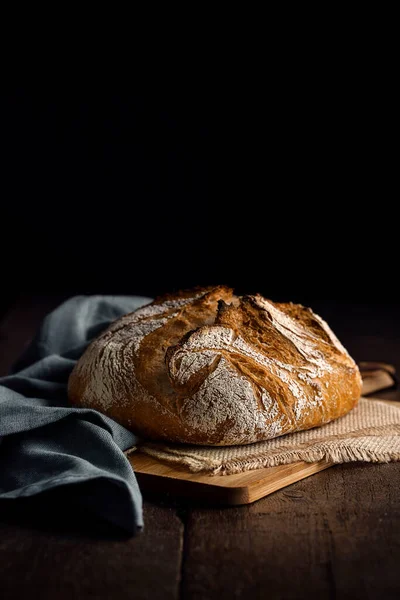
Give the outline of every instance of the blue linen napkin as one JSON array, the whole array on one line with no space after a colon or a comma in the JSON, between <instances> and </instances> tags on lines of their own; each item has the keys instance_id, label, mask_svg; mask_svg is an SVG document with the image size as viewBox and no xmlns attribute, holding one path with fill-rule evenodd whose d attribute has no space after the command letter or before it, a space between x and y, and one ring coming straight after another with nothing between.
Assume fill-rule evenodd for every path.
<instances>
[{"instance_id":1,"label":"blue linen napkin","mask_svg":"<svg viewBox=\"0 0 400 600\"><path fill-rule=\"evenodd\" d=\"M32 496L62 486L73 486L74 501L89 509L106 520L133 534L143 526L142 499L134 473L123 452L137 442L136 436L111 419L92 409L73 408L68 404L67 385L69 375L74 365L92 339L117 318L151 301L151 299L137 296L77 296L68 300L46 317L37 336L9 375L0 379L0 500Z\"/></svg>"}]
</instances>

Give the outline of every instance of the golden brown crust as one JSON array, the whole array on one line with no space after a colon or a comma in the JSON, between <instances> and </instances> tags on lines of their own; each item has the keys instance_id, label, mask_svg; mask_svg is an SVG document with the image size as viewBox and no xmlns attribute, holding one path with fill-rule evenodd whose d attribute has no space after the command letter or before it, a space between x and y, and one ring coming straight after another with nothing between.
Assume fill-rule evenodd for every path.
<instances>
[{"instance_id":1,"label":"golden brown crust","mask_svg":"<svg viewBox=\"0 0 400 600\"><path fill-rule=\"evenodd\" d=\"M249 443L320 425L345 414L356 404L361 392L361 379L357 366L323 320L309 309L293 304L273 303L259 295L237 298L227 286L205 287L164 296L113 323L100 337L91 344L74 369L69 380L69 396L72 404L99 409L144 438L208 445L229 445Z\"/></svg>"}]
</instances>

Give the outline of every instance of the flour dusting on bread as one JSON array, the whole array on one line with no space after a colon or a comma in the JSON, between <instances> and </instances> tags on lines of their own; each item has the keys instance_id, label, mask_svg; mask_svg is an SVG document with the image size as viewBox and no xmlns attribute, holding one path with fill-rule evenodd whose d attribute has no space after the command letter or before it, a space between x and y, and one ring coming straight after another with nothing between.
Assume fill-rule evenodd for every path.
<instances>
[{"instance_id":1,"label":"flour dusting on bread","mask_svg":"<svg viewBox=\"0 0 400 600\"><path fill-rule=\"evenodd\" d=\"M309 309L290 303L275 303L258 295L238 297L227 286L217 286L165 296L117 320L90 345L73 370L69 382L69 396L73 405L97 408L146 439L209 445L226 445L245 444L273 438L286 433L317 426L339 417L355 406L361 393L361 378L357 366L324 320Z\"/></svg>"}]
</instances>

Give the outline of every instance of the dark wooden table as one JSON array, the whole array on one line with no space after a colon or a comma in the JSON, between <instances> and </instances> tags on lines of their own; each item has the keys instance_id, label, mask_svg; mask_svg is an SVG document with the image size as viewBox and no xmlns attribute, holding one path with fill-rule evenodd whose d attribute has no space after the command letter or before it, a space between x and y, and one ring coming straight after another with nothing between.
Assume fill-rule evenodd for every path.
<instances>
[{"instance_id":1,"label":"dark wooden table","mask_svg":"<svg viewBox=\"0 0 400 600\"><path fill-rule=\"evenodd\" d=\"M230 508L196 505L169 497L144 499L145 530L136 538L127 538L109 531L106 526L67 506L62 520L43 513L39 499L27 508L14 503L1 504L0 531L0 597L5 600L17 598L42 599L69 598L168 599L277 598L281 599L316 598L382 598L400 598L400 463L385 464L351 464L334 467L290 486L248 506ZM326 305L314 307L325 317L356 360L378 360L394 363L400 373L400 311L398 306ZM60 301L59 297L23 297L6 309L0 322L0 368L3 375L32 336L42 317ZM400 391L392 390L378 395L390 399L400 399ZM61 499L54 496L56 509Z\"/></svg>"}]
</instances>

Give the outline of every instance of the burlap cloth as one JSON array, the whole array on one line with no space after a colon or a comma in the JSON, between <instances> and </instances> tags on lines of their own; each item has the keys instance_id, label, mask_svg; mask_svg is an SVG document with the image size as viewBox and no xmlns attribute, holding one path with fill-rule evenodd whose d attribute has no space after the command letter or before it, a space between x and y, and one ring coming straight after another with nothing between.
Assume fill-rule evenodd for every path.
<instances>
[{"instance_id":1,"label":"burlap cloth","mask_svg":"<svg viewBox=\"0 0 400 600\"><path fill-rule=\"evenodd\" d=\"M232 474L260 468L286 464L298 461L314 462L324 460L335 463L340 463L356 461L385 462L400 460L400 403L362 397L356 407L345 416L323 426L308 430L285 435L274 439L242 446L211 447L157 443L142 443L136 450L153 456L161 460L185 466L192 472L203 472L212 475ZM381 368L367 373L363 372L363 393L370 393L391 385L395 382L391 376L385 378Z\"/></svg>"}]
</instances>

